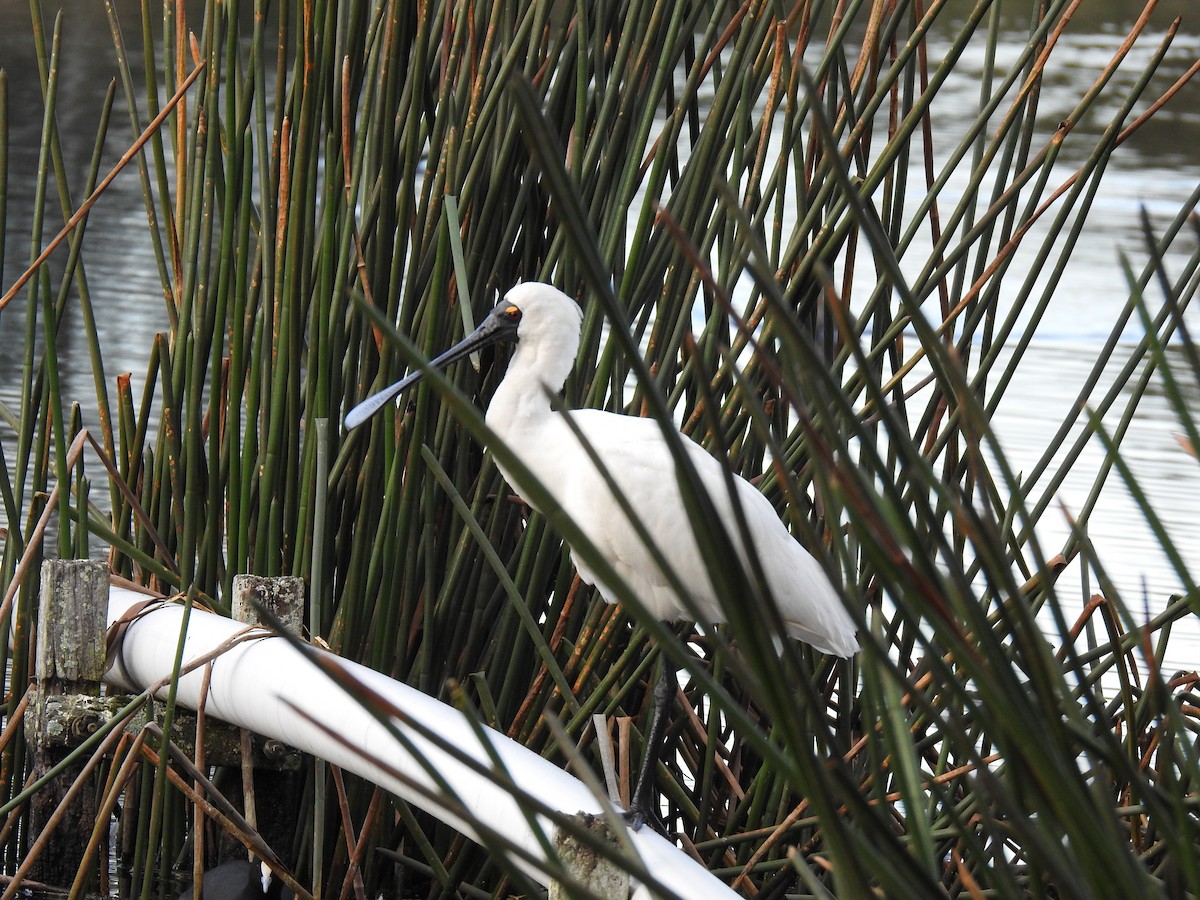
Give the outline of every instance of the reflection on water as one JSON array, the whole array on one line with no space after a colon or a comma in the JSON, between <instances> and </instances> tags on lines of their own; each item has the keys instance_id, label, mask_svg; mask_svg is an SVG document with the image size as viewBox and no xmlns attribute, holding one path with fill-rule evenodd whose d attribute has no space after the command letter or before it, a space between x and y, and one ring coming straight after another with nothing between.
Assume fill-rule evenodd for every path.
<instances>
[{"instance_id":1,"label":"reflection on water","mask_svg":"<svg viewBox=\"0 0 1200 900\"><path fill-rule=\"evenodd\" d=\"M1138 131L1112 159L1088 223L1027 362L997 418L998 431L1017 468L1030 467L1064 415L1127 294L1117 251L1142 259L1139 209L1144 207L1161 227L1200 181L1200 87L1192 84L1149 126ZM153 336L167 329L167 318L155 260L146 236L141 184L133 166L117 179L90 217L84 262L98 317L110 392L117 373L133 372L135 397L139 396ZM42 110L26 6L0 2L0 59L10 82L10 183L3 280L9 284L29 257L32 204ZM73 4L64 21L65 50L58 118L74 202L79 201L105 90L117 73L102 4ZM1124 445L1141 485L1185 552L1200 546L1200 531L1191 512L1200 507L1200 466L1176 444L1174 416L1160 392L1146 397ZM1125 0L1097 0L1083 5L1047 71L1039 112L1046 134L1068 113L1120 46L1131 15ZM1114 474L1089 531L1127 598L1140 597L1144 580L1152 607L1179 586L1127 491ZM1193 0L1163 0L1146 37L1136 45L1114 83L1128 91L1174 15L1188 16L1147 96L1158 96L1200 55L1200 18ZM943 148L952 149L978 102L984 63L983 47L974 43L933 109ZM94 390L77 312L72 308L61 334L65 395L91 409ZM0 400L18 403L23 327L20 299L0 316ZM1061 176L1065 180L1116 111L1113 100L1091 111L1062 149ZM1017 59L1031 2L1003 4L1005 39L996 60L1001 70ZM1080 507L1102 455L1093 445L1059 494L1068 508ZM110 167L132 138L119 90L101 170ZM135 0L118 2L133 65L141 65ZM1200 638L1195 634L1177 643L1170 667L1200 665ZM931 47L931 60L950 47L956 18L946 16ZM1067 534L1049 514L1041 536L1045 549L1056 552ZM1191 252L1193 235L1181 243L1180 253ZM1188 561L1200 568L1200 553L1190 552Z\"/></svg>"},{"instance_id":2,"label":"reflection on water","mask_svg":"<svg viewBox=\"0 0 1200 900\"><path fill-rule=\"evenodd\" d=\"M117 373L134 372L136 393L145 370L154 334L167 328L166 315L154 257L146 236L146 216L137 169L131 164L119 175L88 218L83 263L96 312L110 390ZM3 269L5 289L28 264L43 108L27 5L0 2L0 61L9 79L9 191ZM118 72L103 3L74 4L63 20L63 60L57 97L57 121L72 202L77 205L84 198L84 181L95 144L105 93ZM85 409L95 406L90 361L76 306L69 306L59 340L64 396L81 402ZM0 400L15 402L20 388L25 296L15 299L0 317L0 329L8 339L0 342ZM118 88L99 174L106 174L133 140L122 91ZM141 31L134 1L118 2L127 41L133 42ZM141 83L141 54L137 43L130 43L129 57L135 83ZM61 228L63 216L47 217L41 246ZM66 261L65 247L51 259L57 272ZM51 199L46 208L58 210L57 199ZM51 178L49 197L58 197Z\"/></svg>"},{"instance_id":3,"label":"reflection on water","mask_svg":"<svg viewBox=\"0 0 1200 900\"><path fill-rule=\"evenodd\" d=\"M1182 554L1193 579L1200 577L1200 556L1194 511L1200 507L1200 463L1186 452L1175 437L1181 432L1167 396L1153 384L1143 397L1121 449L1138 484ZM1096 362L1096 348L1086 344L1048 341L1032 347L994 421L1002 446L1015 473L1029 473L1041 458L1048 438L1068 416L1077 394ZM1088 526L1088 536L1097 549L1097 556L1133 614L1140 619L1160 613L1171 595L1179 592L1182 586L1132 493L1115 470L1111 472ZM1077 515L1086 503L1105 458L1100 441L1092 439L1054 496L1064 511L1049 510L1037 530L1043 553L1052 555L1063 549L1070 534L1066 514ZM1200 622L1192 616L1176 624L1164 666L1168 672L1200 666ZM1063 604L1069 615L1084 608L1081 579L1077 564L1066 571L1058 584L1060 596L1076 602ZM1185 386L1189 408L1200 414L1200 385ZM1124 390L1105 424L1111 429L1128 401L1129 391ZM1109 371L1123 363L1133 347L1123 344L1111 360ZM1095 576L1089 575L1090 592L1100 592ZM1100 383L1097 396L1111 385L1111 376ZM1083 427L1078 424L1065 445L1069 446ZM1041 496L1040 484L1033 486L1031 500Z\"/></svg>"}]
</instances>

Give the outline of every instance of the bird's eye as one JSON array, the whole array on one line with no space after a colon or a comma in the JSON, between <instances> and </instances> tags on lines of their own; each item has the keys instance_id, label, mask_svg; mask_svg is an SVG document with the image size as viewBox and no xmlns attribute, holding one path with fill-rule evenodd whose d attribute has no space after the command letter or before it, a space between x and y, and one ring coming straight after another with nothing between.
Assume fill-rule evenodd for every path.
<instances>
[{"instance_id":1,"label":"bird's eye","mask_svg":"<svg viewBox=\"0 0 1200 900\"><path fill-rule=\"evenodd\" d=\"M510 321L516 323L520 321L522 316L521 310L515 306L509 306L503 311L503 316Z\"/></svg>"}]
</instances>

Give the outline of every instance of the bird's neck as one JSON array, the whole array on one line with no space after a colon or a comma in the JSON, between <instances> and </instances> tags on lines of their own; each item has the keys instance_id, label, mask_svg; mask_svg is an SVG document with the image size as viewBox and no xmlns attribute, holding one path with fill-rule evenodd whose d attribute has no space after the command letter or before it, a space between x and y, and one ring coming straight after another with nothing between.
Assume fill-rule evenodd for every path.
<instances>
[{"instance_id":1,"label":"bird's neck","mask_svg":"<svg viewBox=\"0 0 1200 900\"><path fill-rule=\"evenodd\" d=\"M505 376L492 398L486 417L489 426L507 440L551 415L551 398L561 390L573 360L573 356L544 356L533 351L537 348L522 347L519 343Z\"/></svg>"}]
</instances>

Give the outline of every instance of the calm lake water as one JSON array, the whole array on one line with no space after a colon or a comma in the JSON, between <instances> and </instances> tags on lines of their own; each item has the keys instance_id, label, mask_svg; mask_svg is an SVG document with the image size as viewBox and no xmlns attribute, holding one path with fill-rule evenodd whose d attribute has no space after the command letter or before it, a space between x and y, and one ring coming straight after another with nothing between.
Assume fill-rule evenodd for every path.
<instances>
[{"instance_id":1,"label":"calm lake water","mask_svg":"<svg viewBox=\"0 0 1200 900\"><path fill-rule=\"evenodd\" d=\"M1161 229L1200 182L1200 86L1192 85L1114 155L1087 226L1039 335L995 423L1016 469L1030 469L1070 408L1128 294L1117 255L1124 251L1140 266L1143 256L1138 211L1144 207ZM90 216L84 260L99 321L110 385L118 372L133 372L135 392L139 392L153 335L168 328L153 257L144 236L145 216L138 178L131 166L114 184ZM10 187L3 279L6 288L29 258L32 196L42 113L26 3L0 0L0 66L9 73ZM1175 417L1157 385L1143 401L1123 447L1141 484L1192 566L1200 573L1200 529L1193 511L1200 508L1200 465L1178 446ZM65 21L66 50L59 95L59 123L68 170L85 173L105 89L116 75L107 20L100 3L75 3ZM1178 583L1126 489L1113 474L1089 531L1127 599L1146 596L1149 610L1159 610ZM1039 110L1047 133L1074 106L1123 39L1132 17L1124 0L1086 0L1050 67ZM1129 87L1175 15L1187 16L1150 95L1160 93L1200 55L1200 9L1193 0L1161 2L1150 28L1116 79ZM984 54L970 51L936 107L936 124L946 137L960 134L977 103ZM18 404L23 324L19 300L0 319L0 400ZM64 394L85 401L92 393L90 368L81 336L69 325L63 330ZM1058 495L1066 509L1080 509L1103 454L1093 444ZM1029 3L1008 3L999 64L1013 60L1023 45ZM1200 667L1200 630L1190 621L1179 628L1167 668ZM119 100L107 141L104 171L126 147L131 137ZM1052 512L1040 533L1046 552L1058 552L1068 530ZM128 43L138 38L136 8L126 0L119 3ZM1064 178L1077 163L1087 140L1068 142L1061 167ZM1097 134L1116 107L1108 103L1096 112L1081 130ZM1177 263L1195 248L1195 232L1182 238L1170 260ZM1114 365L1122 362L1141 330L1131 325ZM936 60L950 40L948 24L930 52ZM1200 410L1200 388L1185 385ZM82 188L70 185L78 203Z\"/></svg>"}]
</instances>

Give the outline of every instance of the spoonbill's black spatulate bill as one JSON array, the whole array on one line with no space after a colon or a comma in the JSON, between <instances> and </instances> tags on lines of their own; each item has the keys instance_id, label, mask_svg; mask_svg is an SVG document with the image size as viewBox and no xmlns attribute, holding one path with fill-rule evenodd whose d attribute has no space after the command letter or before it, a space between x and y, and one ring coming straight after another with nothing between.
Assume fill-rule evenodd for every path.
<instances>
[{"instance_id":1,"label":"spoonbill's black spatulate bill","mask_svg":"<svg viewBox=\"0 0 1200 900\"><path fill-rule=\"evenodd\" d=\"M709 623L725 619L691 526L669 446L657 421L590 409L570 411L571 426L548 398L562 389L579 347L582 312L575 301L551 285L527 282L511 289L475 331L430 363L442 368L485 345L499 341L516 341L516 350L487 410L486 423L554 498L654 616L667 622L691 616L628 520L606 480L576 436L574 428L592 448ZM767 499L745 480L734 475L731 493L723 466L700 446L681 436L689 458L717 513L729 525L728 532L744 563L748 556L746 542L736 524L735 501L745 515L748 536L789 635L806 642L822 652L847 658L858 650L854 624L820 564L791 536ZM346 417L347 428L358 426L422 376L417 371L354 407ZM581 578L596 587L607 602L616 602L615 591L578 559L574 559ZM634 821L641 821L647 813L648 768L644 763L634 802ZM660 701L673 699L675 689L664 666L657 693ZM647 746L653 747L665 703L659 701ZM501 466L501 472L518 494L527 499L521 481Z\"/></svg>"}]
</instances>

